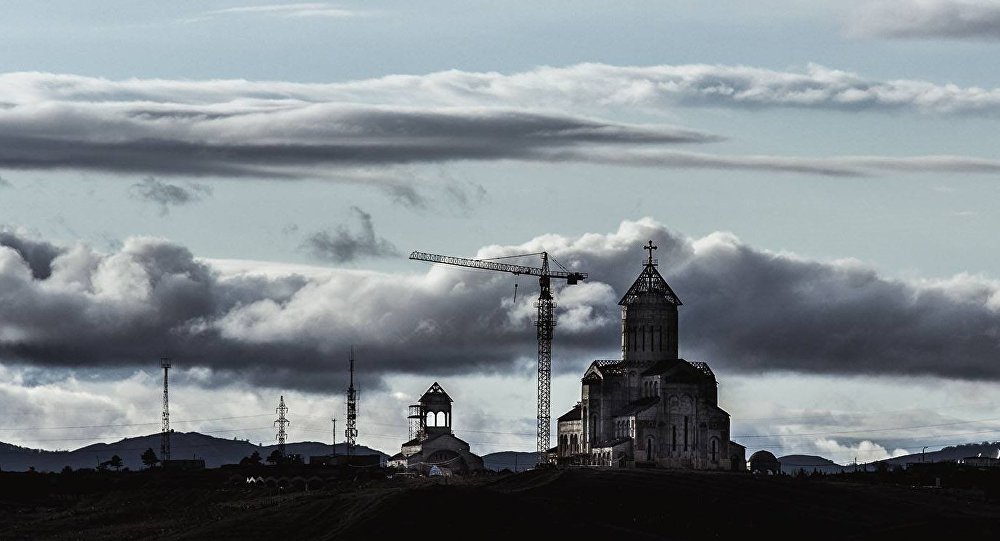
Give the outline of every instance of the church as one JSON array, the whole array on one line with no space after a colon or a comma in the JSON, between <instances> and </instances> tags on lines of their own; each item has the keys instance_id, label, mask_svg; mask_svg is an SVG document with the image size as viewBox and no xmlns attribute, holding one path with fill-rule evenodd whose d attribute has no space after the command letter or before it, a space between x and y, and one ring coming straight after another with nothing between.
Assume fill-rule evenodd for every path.
<instances>
[{"instance_id":1,"label":"church","mask_svg":"<svg viewBox=\"0 0 1000 541\"><path fill-rule=\"evenodd\" d=\"M411 405L409 409L410 440L402 444L400 452L388 459L387 467L423 473L435 472L466 473L483 469L482 458L470 452L469 444L455 436L452 430L452 399L438 383L434 382L430 388L422 395L417 404Z\"/></svg>"},{"instance_id":2,"label":"church","mask_svg":"<svg viewBox=\"0 0 1000 541\"><path fill-rule=\"evenodd\" d=\"M730 415L718 406L718 382L708 364L680 359L678 353L678 307L683 304L657 269L657 261L651 256L656 247L651 240L645 248L649 253L641 273L618 303L621 307L621 360L594 360L583 374L580 400L574 408L557 419L558 444L555 450L557 463L630 467L661 467L712 470L746 470L745 447L730 440Z\"/></svg>"}]
</instances>

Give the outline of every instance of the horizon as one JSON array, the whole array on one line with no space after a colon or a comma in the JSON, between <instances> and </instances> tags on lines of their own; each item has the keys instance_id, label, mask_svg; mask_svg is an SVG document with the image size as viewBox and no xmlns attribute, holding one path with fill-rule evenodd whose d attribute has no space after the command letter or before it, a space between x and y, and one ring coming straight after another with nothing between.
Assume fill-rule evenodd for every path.
<instances>
[{"instance_id":1,"label":"horizon","mask_svg":"<svg viewBox=\"0 0 1000 541\"><path fill-rule=\"evenodd\" d=\"M410 251L483 259L545 252L587 280L554 287L557 320L552 345L551 418L556 419L580 400L580 378L592 360L621 358L619 298L642 268L648 240L657 245L658 270L685 304L679 308L680 358L709 364L719 382L719 406L731 416L730 439L754 450L868 462L1000 436L1000 258L993 232L1000 229L1000 156L995 135L1000 106L1000 75L991 70L1000 44L1000 4L984 0L690 2L469 2L430 0L418 6L393 0L300 3L260 0L212 0L195 5L103 0L12 5L0 25L5 44L0 56L0 384L0 442L32 448L83 446L161 426L162 355L170 356L170 424L174 429L272 440L279 395L287 400L290 436L325 440L334 417L343 437L349 350L356 347L360 444L392 454L408 438L407 409L436 380L454 397L454 432L480 454L535 447L537 379L534 278L408 261ZM537 256L511 261L538 266Z\"/></svg>"}]
</instances>

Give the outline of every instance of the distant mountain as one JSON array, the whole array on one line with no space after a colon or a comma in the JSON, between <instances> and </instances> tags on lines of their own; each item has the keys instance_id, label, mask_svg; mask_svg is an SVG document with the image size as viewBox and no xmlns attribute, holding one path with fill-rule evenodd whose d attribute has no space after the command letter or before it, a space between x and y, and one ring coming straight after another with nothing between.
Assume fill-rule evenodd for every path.
<instances>
[{"instance_id":1,"label":"distant mountain","mask_svg":"<svg viewBox=\"0 0 1000 541\"><path fill-rule=\"evenodd\" d=\"M134 470L143 468L140 457L145 450L151 448L156 454L160 455L160 433L124 439L117 442L92 444L73 451L50 451L24 448L0 442L0 470L11 471L25 471L32 467L37 471L61 471L66 465L73 469L92 468L116 455L122 458L124 467ZM246 440L218 438L194 432L174 432L171 436L171 459L204 459L207 467L212 468L227 464L235 464L256 450L264 460L278 445L264 446L253 444ZM330 455L331 445L317 442L286 443L286 454L300 454L307 463L310 456ZM359 455L379 455L383 463L387 457L386 453L359 445L354 452ZM337 454L346 454L346 444L338 443Z\"/></svg>"},{"instance_id":2,"label":"distant mountain","mask_svg":"<svg viewBox=\"0 0 1000 541\"><path fill-rule=\"evenodd\" d=\"M534 452L526 452L504 451L487 454L483 456L484 465L485 469L497 471L508 469L512 471L524 471L535 467L537 463L538 454Z\"/></svg>"},{"instance_id":3,"label":"distant mountain","mask_svg":"<svg viewBox=\"0 0 1000 541\"><path fill-rule=\"evenodd\" d=\"M794 475L798 473L802 470L806 473L812 473L814 470L824 474L839 473L843 471L847 471L848 467L840 465L826 458L813 455L788 455L777 458L781 465L782 474Z\"/></svg>"},{"instance_id":4,"label":"distant mountain","mask_svg":"<svg viewBox=\"0 0 1000 541\"><path fill-rule=\"evenodd\" d=\"M922 453L916 453L893 458L882 461L887 464L904 466L909 463L955 461L970 457L982 456L995 458L1000 457L1000 442L993 442L986 441L979 443L974 443L945 447L937 451Z\"/></svg>"}]
</instances>

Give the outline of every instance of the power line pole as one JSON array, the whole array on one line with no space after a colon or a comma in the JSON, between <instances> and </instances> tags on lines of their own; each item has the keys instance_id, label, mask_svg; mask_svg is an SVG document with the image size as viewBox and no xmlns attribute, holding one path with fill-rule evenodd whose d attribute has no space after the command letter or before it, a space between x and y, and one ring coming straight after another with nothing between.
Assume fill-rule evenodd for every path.
<instances>
[{"instance_id":1,"label":"power line pole","mask_svg":"<svg viewBox=\"0 0 1000 541\"><path fill-rule=\"evenodd\" d=\"M170 459L171 448L170 441L169 409L168 388L168 372L171 367L171 362L169 357L164 356L160 359L163 370L163 383L161 437L161 453L160 458L162 462Z\"/></svg>"},{"instance_id":2,"label":"power line pole","mask_svg":"<svg viewBox=\"0 0 1000 541\"><path fill-rule=\"evenodd\" d=\"M347 393L347 426L345 433L347 448L347 456L353 455L358 433L357 426L357 392L354 386L353 378L354 372L354 349L352 345L350 353L349 367L350 378Z\"/></svg>"},{"instance_id":3,"label":"power line pole","mask_svg":"<svg viewBox=\"0 0 1000 541\"><path fill-rule=\"evenodd\" d=\"M332 423L332 456L336 456L336 417L331 419Z\"/></svg>"},{"instance_id":4,"label":"power line pole","mask_svg":"<svg viewBox=\"0 0 1000 541\"><path fill-rule=\"evenodd\" d=\"M273 423L278 426L278 432L276 438L278 440L279 452L282 457L286 456L285 448L286 440L286 426L291 423L286 417L288 410L284 402L282 394L279 401L279 405L276 409L276 413L278 414L278 419Z\"/></svg>"}]
</instances>

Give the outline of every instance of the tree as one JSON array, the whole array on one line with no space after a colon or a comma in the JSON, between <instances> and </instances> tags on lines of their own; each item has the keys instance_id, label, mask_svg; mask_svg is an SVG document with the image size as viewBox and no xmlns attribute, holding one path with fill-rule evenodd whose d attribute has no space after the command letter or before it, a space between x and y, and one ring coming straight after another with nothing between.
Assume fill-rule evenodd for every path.
<instances>
[{"instance_id":1,"label":"tree","mask_svg":"<svg viewBox=\"0 0 1000 541\"><path fill-rule=\"evenodd\" d=\"M120 471L123 464L121 457L117 455L113 455L108 462L108 466L115 468L116 471Z\"/></svg>"},{"instance_id":2,"label":"tree","mask_svg":"<svg viewBox=\"0 0 1000 541\"><path fill-rule=\"evenodd\" d=\"M148 468L155 466L160 461L155 453L152 448L148 448L147 450L142 453L141 458L142 463Z\"/></svg>"},{"instance_id":3,"label":"tree","mask_svg":"<svg viewBox=\"0 0 1000 541\"><path fill-rule=\"evenodd\" d=\"M240 460L240 466L249 466L260 465L262 459L258 451L254 451L251 455L244 458Z\"/></svg>"},{"instance_id":4,"label":"tree","mask_svg":"<svg viewBox=\"0 0 1000 541\"><path fill-rule=\"evenodd\" d=\"M275 449L266 459L268 463L274 464L278 464L282 462L284 458L278 449Z\"/></svg>"},{"instance_id":5,"label":"tree","mask_svg":"<svg viewBox=\"0 0 1000 541\"><path fill-rule=\"evenodd\" d=\"M61 471L62 474L69 474L73 472L73 469L68 465L66 465Z\"/></svg>"}]
</instances>

